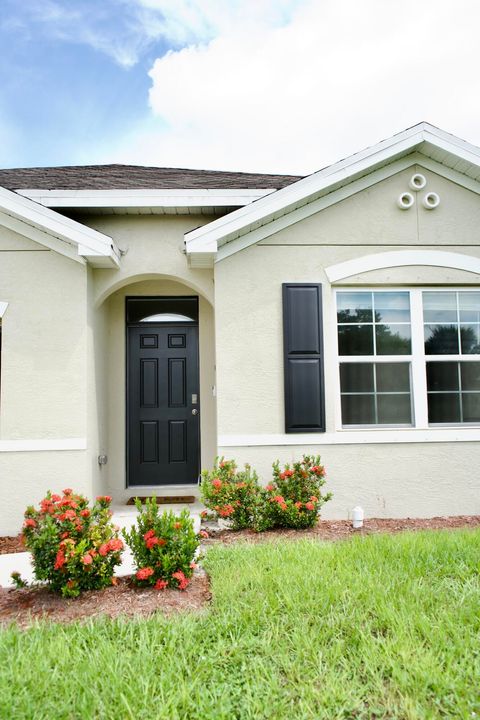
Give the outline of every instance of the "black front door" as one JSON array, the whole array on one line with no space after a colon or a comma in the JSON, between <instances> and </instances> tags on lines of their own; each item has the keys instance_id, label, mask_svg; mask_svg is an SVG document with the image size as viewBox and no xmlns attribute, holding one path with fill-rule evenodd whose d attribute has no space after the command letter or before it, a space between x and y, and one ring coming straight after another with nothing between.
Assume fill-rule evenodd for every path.
<instances>
[{"instance_id":1,"label":"black front door","mask_svg":"<svg viewBox=\"0 0 480 720\"><path fill-rule=\"evenodd\" d=\"M198 353L198 326L174 325L162 326L146 324L142 326L127 326L127 486L154 486L197 483L199 474L199 376Z\"/></svg>"}]
</instances>

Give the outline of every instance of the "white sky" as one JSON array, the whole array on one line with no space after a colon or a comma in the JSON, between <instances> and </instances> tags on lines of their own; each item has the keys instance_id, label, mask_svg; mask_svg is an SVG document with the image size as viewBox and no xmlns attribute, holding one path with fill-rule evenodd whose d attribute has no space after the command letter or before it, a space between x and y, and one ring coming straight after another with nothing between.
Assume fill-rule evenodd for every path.
<instances>
[{"instance_id":1,"label":"white sky","mask_svg":"<svg viewBox=\"0 0 480 720\"><path fill-rule=\"evenodd\" d=\"M116 161L155 165L306 174L320 168L424 119L480 146L479 42L480 2L473 0L303 0L292 2L277 0L136 0L145 8L163 11L163 32L174 43L185 44L156 60L151 70L150 115L111 151Z\"/></svg>"}]
</instances>

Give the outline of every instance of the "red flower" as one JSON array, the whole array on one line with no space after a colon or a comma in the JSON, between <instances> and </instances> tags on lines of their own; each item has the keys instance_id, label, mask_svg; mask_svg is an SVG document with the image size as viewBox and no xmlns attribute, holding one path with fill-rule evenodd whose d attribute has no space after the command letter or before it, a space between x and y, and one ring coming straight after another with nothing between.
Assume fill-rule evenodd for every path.
<instances>
[{"instance_id":1,"label":"red flower","mask_svg":"<svg viewBox=\"0 0 480 720\"><path fill-rule=\"evenodd\" d=\"M180 522L175 522L174 525L174 529L178 530L181 529L182 525L182 523Z\"/></svg>"},{"instance_id":2,"label":"red flower","mask_svg":"<svg viewBox=\"0 0 480 720\"><path fill-rule=\"evenodd\" d=\"M283 474L284 474L285 477L289 477L293 476L294 472L293 470L285 470Z\"/></svg>"},{"instance_id":3,"label":"red flower","mask_svg":"<svg viewBox=\"0 0 480 720\"><path fill-rule=\"evenodd\" d=\"M279 495L278 495L273 498L273 501L279 503L279 504L283 504L285 501L283 497Z\"/></svg>"},{"instance_id":4,"label":"red flower","mask_svg":"<svg viewBox=\"0 0 480 720\"><path fill-rule=\"evenodd\" d=\"M269 492L271 492L275 489L273 485L272 484L268 484L265 489Z\"/></svg>"},{"instance_id":5,"label":"red flower","mask_svg":"<svg viewBox=\"0 0 480 720\"><path fill-rule=\"evenodd\" d=\"M108 544L106 543L105 543L100 546L98 551L101 556L103 557L107 555L109 550Z\"/></svg>"},{"instance_id":6,"label":"red flower","mask_svg":"<svg viewBox=\"0 0 480 720\"><path fill-rule=\"evenodd\" d=\"M87 553L82 557L82 561L85 566L89 566L92 564L93 560L92 555Z\"/></svg>"},{"instance_id":7,"label":"red flower","mask_svg":"<svg viewBox=\"0 0 480 720\"><path fill-rule=\"evenodd\" d=\"M200 514L203 519L204 519L208 517L208 511L204 510L203 512L202 510Z\"/></svg>"},{"instance_id":8,"label":"red flower","mask_svg":"<svg viewBox=\"0 0 480 720\"><path fill-rule=\"evenodd\" d=\"M295 501L295 506L297 509L301 509L303 504L301 503L303 502L298 501L296 503Z\"/></svg>"},{"instance_id":9,"label":"red flower","mask_svg":"<svg viewBox=\"0 0 480 720\"><path fill-rule=\"evenodd\" d=\"M31 518L27 518L23 524L23 527L27 528L30 527L36 527L37 524L35 520Z\"/></svg>"},{"instance_id":10,"label":"red flower","mask_svg":"<svg viewBox=\"0 0 480 720\"><path fill-rule=\"evenodd\" d=\"M67 488L63 490L63 494L66 496L70 495L74 492L73 491L71 488Z\"/></svg>"},{"instance_id":11,"label":"red flower","mask_svg":"<svg viewBox=\"0 0 480 720\"><path fill-rule=\"evenodd\" d=\"M145 580L147 579L154 574L154 570L150 567L146 567L138 570L136 574L136 578L139 580Z\"/></svg>"},{"instance_id":12,"label":"red flower","mask_svg":"<svg viewBox=\"0 0 480 720\"><path fill-rule=\"evenodd\" d=\"M231 504L227 504L219 509L219 515L222 517L228 517L234 513L234 508Z\"/></svg>"},{"instance_id":13,"label":"red flower","mask_svg":"<svg viewBox=\"0 0 480 720\"><path fill-rule=\"evenodd\" d=\"M222 486L222 481L218 478L214 478L212 481L213 488L214 487L218 489Z\"/></svg>"},{"instance_id":14,"label":"red flower","mask_svg":"<svg viewBox=\"0 0 480 720\"><path fill-rule=\"evenodd\" d=\"M219 463L219 467L222 468L224 468L225 467L227 463L224 461L223 461Z\"/></svg>"},{"instance_id":15,"label":"red flower","mask_svg":"<svg viewBox=\"0 0 480 720\"><path fill-rule=\"evenodd\" d=\"M242 489L246 487L248 485L244 482L240 482L238 483L237 484L237 489Z\"/></svg>"},{"instance_id":16,"label":"red flower","mask_svg":"<svg viewBox=\"0 0 480 720\"><path fill-rule=\"evenodd\" d=\"M76 518L76 514L74 510L70 509L64 513L64 518L68 520L73 520Z\"/></svg>"},{"instance_id":17,"label":"red flower","mask_svg":"<svg viewBox=\"0 0 480 720\"><path fill-rule=\"evenodd\" d=\"M51 497L51 501L56 503L60 501L61 499L61 497L57 494L53 494Z\"/></svg>"},{"instance_id":18,"label":"red flower","mask_svg":"<svg viewBox=\"0 0 480 720\"><path fill-rule=\"evenodd\" d=\"M288 510L287 509L287 504L285 503L280 503L280 507L282 511Z\"/></svg>"},{"instance_id":19,"label":"red flower","mask_svg":"<svg viewBox=\"0 0 480 720\"><path fill-rule=\"evenodd\" d=\"M325 470L323 466L312 466L311 470L314 474L319 475L323 475Z\"/></svg>"},{"instance_id":20,"label":"red flower","mask_svg":"<svg viewBox=\"0 0 480 720\"><path fill-rule=\"evenodd\" d=\"M61 534L61 538L64 539L69 537L69 533L68 532L64 532Z\"/></svg>"},{"instance_id":21,"label":"red flower","mask_svg":"<svg viewBox=\"0 0 480 720\"><path fill-rule=\"evenodd\" d=\"M200 530L199 535L203 538L208 538L209 536L208 532L207 532L204 530Z\"/></svg>"},{"instance_id":22,"label":"red flower","mask_svg":"<svg viewBox=\"0 0 480 720\"><path fill-rule=\"evenodd\" d=\"M104 502L108 504L111 503L112 499L112 497L107 495L103 496L97 496L96 499L97 502Z\"/></svg>"},{"instance_id":23,"label":"red flower","mask_svg":"<svg viewBox=\"0 0 480 720\"><path fill-rule=\"evenodd\" d=\"M144 540L147 540L155 536L155 532L153 529L149 529L143 536Z\"/></svg>"},{"instance_id":24,"label":"red flower","mask_svg":"<svg viewBox=\"0 0 480 720\"><path fill-rule=\"evenodd\" d=\"M80 512L80 514L81 516L86 518L90 516L90 510L86 508Z\"/></svg>"},{"instance_id":25,"label":"red flower","mask_svg":"<svg viewBox=\"0 0 480 720\"><path fill-rule=\"evenodd\" d=\"M318 501L318 498L316 496L312 495L310 499L314 503Z\"/></svg>"},{"instance_id":26,"label":"red flower","mask_svg":"<svg viewBox=\"0 0 480 720\"><path fill-rule=\"evenodd\" d=\"M114 551L122 550L124 546L124 544L122 540L118 538L112 538L108 543L109 550Z\"/></svg>"},{"instance_id":27,"label":"red flower","mask_svg":"<svg viewBox=\"0 0 480 720\"><path fill-rule=\"evenodd\" d=\"M154 586L154 589L160 590L164 590L168 585L168 582L164 580L160 579L158 580L157 580Z\"/></svg>"},{"instance_id":28,"label":"red flower","mask_svg":"<svg viewBox=\"0 0 480 720\"><path fill-rule=\"evenodd\" d=\"M312 502L309 502L305 503L305 508L310 511L313 511L315 508L314 504Z\"/></svg>"},{"instance_id":29,"label":"red flower","mask_svg":"<svg viewBox=\"0 0 480 720\"><path fill-rule=\"evenodd\" d=\"M157 537L153 536L154 537L149 537L145 542L147 549L152 549L159 542Z\"/></svg>"},{"instance_id":30,"label":"red flower","mask_svg":"<svg viewBox=\"0 0 480 720\"><path fill-rule=\"evenodd\" d=\"M181 590L185 590L188 585L190 581L184 574L183 571L179 570L173 573L172 572L172 577L176 579L178 582L178 589Z\"/></svg>"},{"instance_id":31,"label":"red flower","mask_svg":"<svg viewBox=\"0 0 480 720\"><path fill-rule=\"evenodd\" d=\"M60 549L57 553L55 562L54 569L57 570L62 568L66 561L64 552Z\"/></svg>"}]
</instances>

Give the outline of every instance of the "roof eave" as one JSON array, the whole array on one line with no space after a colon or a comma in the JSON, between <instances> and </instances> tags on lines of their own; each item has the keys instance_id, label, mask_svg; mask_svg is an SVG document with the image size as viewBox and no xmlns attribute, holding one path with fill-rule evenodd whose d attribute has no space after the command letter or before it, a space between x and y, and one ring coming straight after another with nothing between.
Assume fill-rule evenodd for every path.
<instances>
[{"instance_id":1,"label":"roof eave","mask_svg":"<svg viewBox=\"0 0 480 720\"><path fill-rule=\"evenodd\" d=\"M39 243L81 262L87 261L95 267L119 267L120 253L112 238L106 235L64 216L29 199L20 196L16 193L0 187L0 214L3 219L0 222L11 229L22 234Z\"/></svg>"},{"instance_id":2,"label":"roof eave","mask_svg":"<svg viewBox=\"0 0 480 720\"><path fill-rule=\"evenodd\" d=\"M480 149L427 123L423 122L392 137L317 172L258 201L252 206L241 208L209 224L185 234L185 244L187 255L192 256L196 253L212 252L215 243L217 248L247 233L258 224L265 224L275 217L286 214L326 192L331 192L334 187L349 183L358 178L417 150L432 148L440 149L476 167L480 167Z\"/></svg>"}]
</instances>

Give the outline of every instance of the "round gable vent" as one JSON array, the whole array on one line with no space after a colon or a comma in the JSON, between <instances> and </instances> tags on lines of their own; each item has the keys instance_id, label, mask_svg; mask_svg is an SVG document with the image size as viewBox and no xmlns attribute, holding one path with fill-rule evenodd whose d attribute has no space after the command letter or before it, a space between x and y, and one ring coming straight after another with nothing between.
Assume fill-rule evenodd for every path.
<instances>
[{"instance_id":1,"label":"round gable vent","mask_svg":"<svg viewBox=\"0 0 480 720\"><path fill-rule=\"evenodd\" d=\"M440 198L438 194L434 192L430 192L425 194L423 198L422 203L425 209L431 210L437 208L440 203Z\"/></svg>"},{"instance_id":2,"label":"round gable vent","mask_svg":"<svg viewBox=\"0 0 480 720\"><path fill-rule=\"evenodd\" d=\"M398 197L397 204L400 209L406 210L413 206L415 199L413 195L409 192L404 192Z\"/></svg>"},{"instance_id":3,"label":"round gable vent","mask_svg":"<svg viewBox=\"0 0 480 720\"><path fill-rule=\"evenodd\" d=\"M409 186L413 191L417 192L425 187L427 183L426 177L420 173L416 173L412 175L412 176L409 182Z\"/></svg>"}]
</instances>

